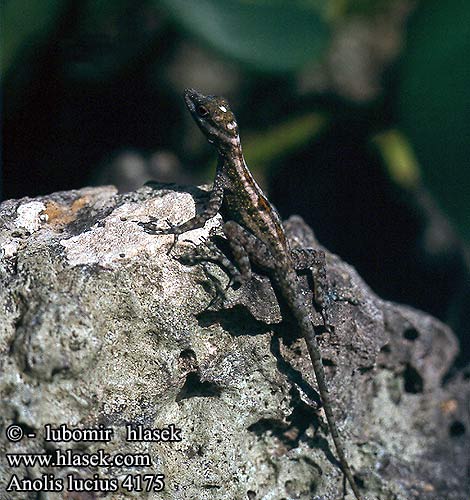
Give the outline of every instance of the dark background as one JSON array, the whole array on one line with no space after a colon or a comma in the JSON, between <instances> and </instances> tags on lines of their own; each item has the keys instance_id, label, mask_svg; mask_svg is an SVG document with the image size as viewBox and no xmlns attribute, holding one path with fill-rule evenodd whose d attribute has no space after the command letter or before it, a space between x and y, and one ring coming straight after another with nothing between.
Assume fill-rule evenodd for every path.
<instances>
[{"instance_id":1,"label":"dark background","mask_svg":"<svg viewBox=\"0 0 470 500\"><path fill-rule=\"evenodd\" d=\"M380 296L427 310L452 326L459 336L463 349L459 365L469 358L470 283L468 242L470 237L470 3L461 0L416 2L392 0L330 1L154 0L141 1L5 0L2 5L3 145L3 199L17 198L113 182L122 191L136 189L148 180L187 183L209 182L213 177L214 154L185 111L181 95L185 86L228 97L237 115L248 164L284 217L297 212L312 226L320 242L352 264Z\"/></svg>"}]
</instances>

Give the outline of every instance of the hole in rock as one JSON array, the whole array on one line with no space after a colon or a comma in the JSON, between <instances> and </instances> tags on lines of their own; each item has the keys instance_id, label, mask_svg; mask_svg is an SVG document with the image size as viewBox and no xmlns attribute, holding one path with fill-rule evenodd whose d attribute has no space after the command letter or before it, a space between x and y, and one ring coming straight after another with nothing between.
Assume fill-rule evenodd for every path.
<instances>
[{"instance_id":1,"label":"hole in rock","mask_svg":"<svg viewBox=\"0 0 470 500\"><path fill-rule=\"evenodd\" d=\"M403 333L403 337L408 340L413 341L414 341L419 337L419 333L415 328L411 327L409 328L407 328Z\"/></svg>"},{"instance_id":2,"label":"hole in rock","mask_svg":"<svg viewBox=\"0 0 470 500\"><path fill-rule=\"evenodd\" d=\"M208 381L201 381L199 374L194 372L192 372L187 375L185 383L176 398L176 402L186 399L194 397L219 397L221 393L221 389L217 385L212 383Z\"/></svg>"},{"instance_id":3,"label":"hole in rock","mask_svg":"<svg viewBox=\"0 0 470 500\"><path fill-rule=\"evenodd\" d=\"M460 421L454 421L449 427L449 435L452 437L457 437L462 435L465 434L466 430L465 425Z\"/></svg>"},{"instance_id":4,"label":"hole in rock","mask_svg":"<svg viewBox=\"0 0 470 500\"><path fill-rule=\"evenodd\" d=\"M410 393L415 394L423 392L423 379L419 373L414 367L407 363L405 370L403 374L404 380L404 388L406 392Z\"/></svg>"}]
</instances>

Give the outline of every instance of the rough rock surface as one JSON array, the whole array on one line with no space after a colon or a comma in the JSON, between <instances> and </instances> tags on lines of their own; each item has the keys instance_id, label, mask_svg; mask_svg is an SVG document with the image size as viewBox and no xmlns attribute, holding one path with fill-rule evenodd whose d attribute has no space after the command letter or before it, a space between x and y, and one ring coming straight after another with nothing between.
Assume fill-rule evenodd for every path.
<instances>
[{"instance_id":1,"label":"rough rock surface","mask_svg":"<svg viewBox=\"0 0 470 500\"><path fill-rule=\"evenodd\" d=\"M255 275L252 281L237 290L228 290L225 302L217 298L217 288L227 286L228 276L215 264L188 266L173 257L189 252L221 222L219 216L208 222L205 228L186 233L168 256L172 236L148 236L135 221L147 221L149 215L176 223L190 218L205 197L203 189L168 186L164 189L145 188L119 196L113 187L89 188L32 199L10 200L0 205L0 392L2 399L0 414L0 499L35 498L99 498L103 493L44 493L5 492L13 474L43 484L53 478L112 478L121 488L107 498L210 499L343 499L344 483L322 413L310 363L294 323L278 302L267 278ZM432 499L465 500L468 489L469 416L466 410L470 389L469 374L461 373L444 379L458 350L454 335L444 324L416 310L380 300L364 283L352 268L333 255L327 254L332 303L329 314L332 332L317 328L333 404L350 463L367 498L386 500ZM150 454L151 465L83 467L9 466L4 453L46 453L46 457L66 448L84 456L102 449L112 457L118 453ZM113 428L115 437L109 442L54 442L45 440L44 426L77 428ZM126 424L159 430L172 424L182 430L180 442L134 442L124 440ZM165 474L165 489L161 492L129 492L130 474ZM312 232L295 216L286 223L293 245L316 246ZM26 434L33 432L38 436L10 443L4 435L9 425L17 425ZM344 499L353 498L348 487ZM311 319L321 325L317 313Z\"/></svg>"}]
</instances>

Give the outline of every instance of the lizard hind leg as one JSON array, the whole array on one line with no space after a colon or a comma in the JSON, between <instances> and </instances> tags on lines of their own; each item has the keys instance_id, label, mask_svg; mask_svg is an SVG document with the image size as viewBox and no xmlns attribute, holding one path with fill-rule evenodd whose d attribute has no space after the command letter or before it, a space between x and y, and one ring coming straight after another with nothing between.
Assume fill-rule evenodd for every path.
<instances>
[{"instance_id":1,"label":"lizard hind leg","mask_svg":"<svg viewBox=\"0 0 470 500\"><path fill-rule=\"evenodd\" d=\"M228 289L232 283L237 281L240 274L236 267L224 254L218 247L212 239L204 239L203 243L198 245L188 239L184 241L195 245L192 251L181 254L177 258L183 265L194 266L192 265L200 264L207 279L206 283L209 283L211 289L214 293L214 297L211 301L208 307L210 307L217 303L223 304ZM206 266L208 262L214 263L223 269L229 277L229 283L224 287L218 278L211 273Z\"/></svg>"},{"instance_id":2,"label":"lizard hind leg","mask_svg":"<svg viewBox=\"0 0 470 500\"><path fill-rule=\"evenodd\" d=\"M240 273L236 267L224 254L217 246L212 239L205 239L201 245L197 245L192 252L187 252L179 256L177 260L186 265L195 265L199 263L210 262L217 264L224 269L232 282L233 280L238 281Z\"/></svg>"},{"instance_id":3,"label":"lizard hind leg","mask_svg":"<svg viewBox=\"0 0 470 500\"><path fill-rule=\"evenodd\" d=\"M329 293L329 288L326 271L326 264L325 251L311 248L296 248L291 250L291 257L296 271L309 271L311 275L313 283L313 290L315 303L319 306L323 321L326 328L330 331L330 326L327 314L330 302Z\"/></svg>"},{"instance_id":4,"label":"lizard hind leg","mask_svg":"<svg viewBox=\"0 0 470 500\"><path fill-rule=\"evenodd\" d=\"M296 271L310 271L313 280L315 300L318 305L322 307L326 306L328 295L328 283L326 271L326 260L324 251L311 248L296 248L291 250L291 257Z\"/></svg>"},{"instance_id":5,"label":"lizard hind leg","mask_svg":"<svg viewBox=\"0 0 470 500\"><path fill-rule=\"evenodd\" d=\"M266 270L274 269L274 260L266 245L254 235L249 232L241 226L236 221L227 221L223 227L223 232L227 239L235 261L240 273L240 279L242 283L250 280L252 271L251 262Z\"/></svg>"}]
</instances>

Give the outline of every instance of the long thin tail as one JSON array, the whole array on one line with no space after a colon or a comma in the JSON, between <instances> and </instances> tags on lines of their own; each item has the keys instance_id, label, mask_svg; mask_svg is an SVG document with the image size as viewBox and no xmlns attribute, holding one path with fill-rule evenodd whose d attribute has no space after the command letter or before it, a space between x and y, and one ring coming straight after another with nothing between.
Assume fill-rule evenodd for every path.
<instances>
[{"instance_id":1,"label":"long thin tail","mask_svg":"<svg viewBox=\"0 0 470 500\"><path fill-rule=\"evenodd\" d=\"M292 271L283 276L283 283L279 283L293 314L299 325L307 346L315 374L326 417L342 469L352 489L357 500L361 500L361 494L360 494L344 452L344 448L340 438L332 408L319 346L316 339L314 329L309 314L309 307L305 302L303 298L302 292L299 288L296 273Z\"/></svg>"},{"instance_id":2,"label":"long thin tail","mask_svg":"<svg viewBox=\"0 0 470 500\"><path fill-rule=\"evenodd\" d=\"M304 336L309 354L311 359L320 393L326 417L342 469L352 489L357 500L361 500L361 495L355 482L351 469L345 456L342 442L337 428L335 419L330 402L328 387L326 383L325 375L321 355L312 326L308 331L303 331Z\"/></svg>"}]
</instances>

